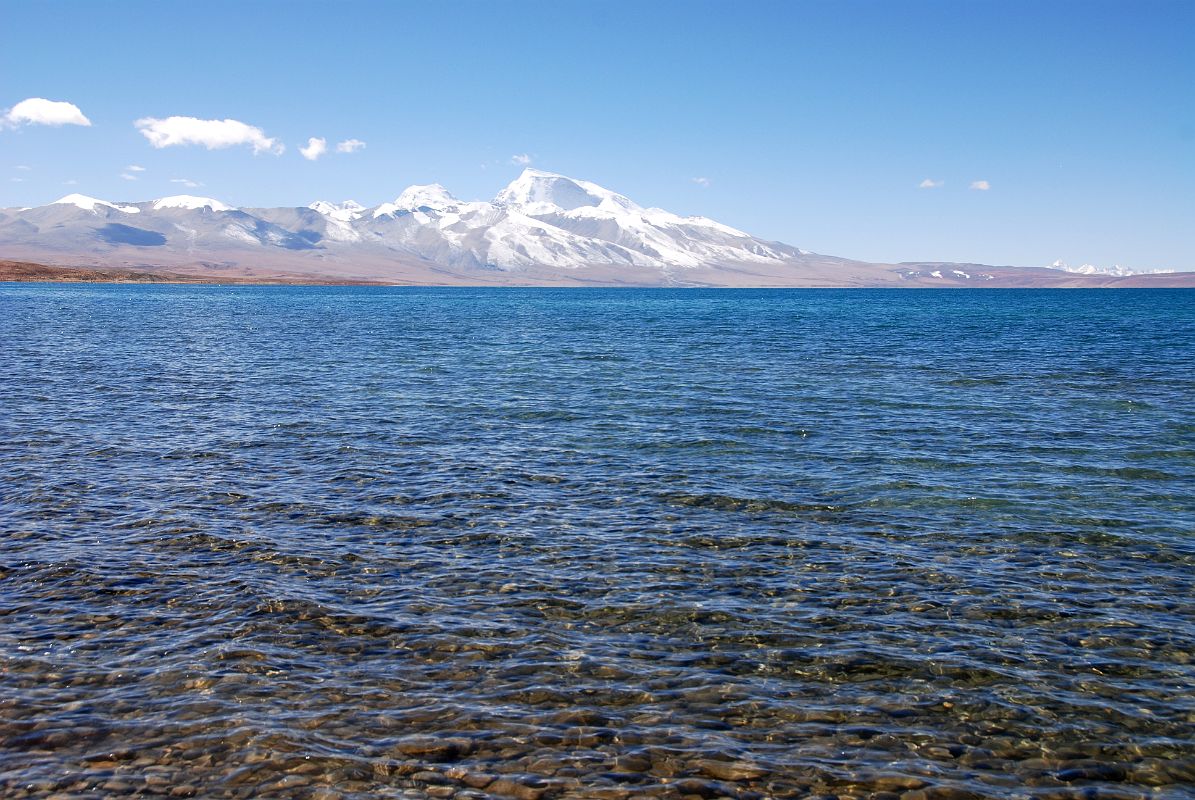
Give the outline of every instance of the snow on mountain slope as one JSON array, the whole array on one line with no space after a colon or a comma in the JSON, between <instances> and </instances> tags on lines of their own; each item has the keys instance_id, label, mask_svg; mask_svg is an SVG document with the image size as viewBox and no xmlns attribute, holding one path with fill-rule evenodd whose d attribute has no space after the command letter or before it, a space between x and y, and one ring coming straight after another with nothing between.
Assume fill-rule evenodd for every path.
<instances>
[{"instance_id":1,"label":"snow on mountain slope","mask_svg":"<svg viewBox=\"0 0 1195 800\"><path fill-rule=\"evenodd\" d=\"M216 212L233 211L233 207L227 205L215 199L185 195L177 195L157 199L152 202L153 210L172 209L201 210L206 208Z\"/></svg>"},{"instance_id":2,"label":"snow on mountain slope","mask_svg":"<svg viewBox=\"0 0 1195 800\"><path fill-rule=\"evenodd\" d=\"M1090 275L1103 275L1121 277L1149 274L1170 274L1176 271L1168 269L1134 269L1118 265L1114 265L1110 267L1085 264L1075 267L1070 266L1061 260L1051 263L1050 268L1077 274Z\"/></svg>"},{"instance_id":3,"label":"snow on mountain slope","mask_svg":"<svg viewBox=\"0 0 1195 800\"><path fill-rule=\"evenodd\" d=\"M410 247L423 256L436 258L452 264L506 270L534 266L569 268L598 264L652 267L661 269L695 267L714 263L746 261L784 261L799 253L794 248L759 241L740 231L701 217L681 217L660 209L645 209L626 197L592 183L529 168L490 201L462 202L437 184L408 187L395 202L375 207L367 240L389 247Z\"/></svg>"},{"instance_id":4,"label":"snow on mountain slope","mask_svg":"<svg viewBox=\"0 0 1195 800\"><path fill-rule=\"evenodd\" d=\"M62 197L50 205L73 205L80 209L97 213L97 207L109 208L129 214L140 213L140 208L133 206L122 206L76 193Z\"/></svg>"},{"instance_id":5,"label":"snow on mountain slope","mask_svg":"<svg viewBox=\"0 0 1195 800\"><path fill-rule=\"evenodd\" d=\"M365 214L368 209L354 201L348 200L337 205L327 201L316 201L307 207L318 213L323 219L323 235L331 241L344 242L355 242L360 240L360 234L353 226L353 222Z\"/></svg>"},{"instance_id":6,"label":"snow on mountain slope","mask_svg":"<svg viewBox=\"0 0 1195 800\"><path fill-rule=\"evenodd\" d=\"M600 240L635 253L634 262L667 267L694 267L717 261L737 261L784 260L796 255L796 249L759 242L745 233L702 217L682 217L658 208L645 209L626 197L591 183L529 168L497 196L495 202L580 237Z\"/></svg>"},{"instance_id":7,"label":"snow on mountain slope","mask_svg":"<svg viewBox=\"0 0 1195 800\"><path fill-rule=\"evenodd\" d=\"M536 169L526 168L520 176L497 194L494 203L515 208L530 216L540 213L555 213L586 207L596 207L611 211L618 209L629 210L642 210L630 199L590 182L577 180Z\"/></svg>"},{"instance_id":8,"label":"snow on mountain slope","mask_svg":"<svg viewBox=\"0 0 1195 800\"><path fill-rule=\"evenodd\" d=\"M425 185L413 185L404 190L393 203L386 203L379 206L371 214L375 218L387 215L393 215L408 211L431 210L441 211L453 209L460 206L461 202L438 183Z\"/></svg>"},{"instance_id":9,"label":"snow on mountain slope","mask_svg":"<svg viewBox=\"0 0 1195 800\"><path fill-rule=\"evenodd\" d=\"M342 222L349 222L361 216L366 210L364 206L352 200L347 200L339 204L321 200L312 203L307 207L324 216Z\"/></svg>"},{"instance_id":10,"label":"snow on mountain slope","mask_svg":"<svg viewBox=\"0 0 1195 800\"><path fill-rule=\"evenodd\" d=\"M58 202L78 209L46 216L37 209L20 212L24 225L0 223L0 246L7 241L61 251L91 240L97 252L109 252L116 246L138 247L151 241L159 254L176 251L199 257L205 252L268 248L311 251L322 259L402 257L457 268L510 271L531 268L577 269L601 266L669 271L743 263L784 264L801 254L787 245L759 240L743 232L702 217L683 217L658 208L648 208L596 184L529 168L489 201L461 201L439 184L409 186L393 201L369 209L355 202L316 201L306 208L238 209L211 198L180 195L124 206L73 194ZM103 231L76 214L105 215L115 211L139 215L136 227L110 222Z\"/></svg>"},{"instance_id":11,"label":"snow on mountain slope","mask_svg":"<svg viewBox=\"0 0 1195 800\"><path fill-rule=\"evenodd\" d=\"M74 193L41 207L0 209L0 256L61 263L221 265L220 269L255 269L263 265L309 273L390 277L406 270L438 279L489 282L551 280L626 284L787 285L803 280L809 285L886 285L894 280L906 285L1052 285L1079 280L1115 280L1164 271L1056 263L1050 269L989 268L981 265L930 263L875 265L813 254L781 243L762 240L705 217L678 215L663 209L647 207L595 183L528 168L491 200L462 201L438 183L409 186L395 200L369 208L355 202L316 201L306 207L236 208L212 198L179 195L135 203L116 203Z\"/></svg>"}]
</instances>

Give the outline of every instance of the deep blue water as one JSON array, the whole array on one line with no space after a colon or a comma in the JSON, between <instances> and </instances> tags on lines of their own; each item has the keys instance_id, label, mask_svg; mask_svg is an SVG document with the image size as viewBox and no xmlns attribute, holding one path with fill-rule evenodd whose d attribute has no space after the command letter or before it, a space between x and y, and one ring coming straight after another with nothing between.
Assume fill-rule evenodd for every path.
<instances>
[{"instance_id":1,"label":"deep blue water","mask_svg":"<svg viewBox=\"0 0 1195 800\"><path fill-rule=\"evenodd\" d=\"M617 290L0 285L0 793L211 796L510 797L1190 797L1195 761L1195 291Z\"/></svg>"}]
</instances>

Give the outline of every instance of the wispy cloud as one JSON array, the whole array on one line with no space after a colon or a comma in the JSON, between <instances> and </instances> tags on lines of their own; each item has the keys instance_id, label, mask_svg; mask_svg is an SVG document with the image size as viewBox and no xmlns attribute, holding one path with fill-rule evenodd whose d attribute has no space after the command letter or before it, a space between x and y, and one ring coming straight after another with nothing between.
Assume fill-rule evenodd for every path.
<instances>
[{"instance_id":1,"label":"wispy cloud","mask_svg":"<svg viewBox=\"0 0 1195 800\"><path fill-rule=\"evenodd\" d=\"M711 184L711 180L707 177L700 176L691 178L691 182L692 182L704 188L708 188Z\"/></svg>"},{"instance_id":2,"label":"wispy cloud","mask_svg":"<svg viewBox=\"0 0 1195 800\"><path fill-rule=\"evenodd\" d=\"M353 153L366 147L366 142L356 139L351 138L340 142L335 146L338 153Z\"/></svg>"},{"instance_id":3,"label":"wispy cloud","mask_svg":"<svg viewBox=\"0 0 1195 800\"><path fill-rule=\"evenodd\" d=\"M310 137L305 147L301 147L299 151L304 158L310 161L314 161L327 152L327 142L325 138Z\"/></svg>"},{"instance_id":4,"label":"wispy cloud","mask_svg":"<svg viewBox=\"0 0 1195 800\"><path fill-rule=\"evenodd\" d=\"M4 125L10 127L25 125L42 125L57 126L68 125L91 126L91 122L76 105L63 101L53 101L42 98L28 98L16 104L0 118Z\"/></svg>"},{"instance_id":5,"label":"wispy cloud","mask_svg":"<svg viewBox=\"0 0 1195 800\"><path fill-rule=\"evenodd\" d=\"M26 179L22 177L11 177L10 180L12 182L25 182Z\"/></svg>"},{"instance_id":6,"label":"wispy cloud","mask_svg":"<svg viewBox=\"0 0 1195 800\"><path fill-rule=\"evenodd\" d=\"M197 188L203 186L203 183L194 181L186 178L172 178L169 182L183 185L188 188Z\"/></svg>"},{"instance_id":7,"label":"wispy cloud","mask_svg":"<svg viewBox=\"0 0 1195 800\"><path fill-rule=\"evenodd\" d=\"M286 148L276 138L267 137L262 129L234 119L214 120L204 120L192 117L173 116L163 119L146 117L138 120L133 124L149 141L154 148L163 148L171 146L199 145L211 150L243 145L250 146L255 154L267 152L280 156Z\"/></svg>"},{"instance_id":8,"label":"wispy cloud","mask_svg":"<svg viewBox=\"0 0 1195 800\"><path fill-rule=\"evenodd\" d=\"M920 189L931 189L940 188L945 185L943 180L937 180L926 178L918 185Z\"/></svg>"},{"instance_id":9,"label":"wispy cloud","mask_svg":"<svg viewBox=\"0 0 1195 800\"><path fill-rule=\"evenodd\" d=\"M137 176L133 174L126 172L122 172L120 175L121 178L127 181L134 181L138 180Z\"/></svg>"},{"instance_id":10,"label":"wispy cloud","mask_svg":"<svg viewBox=\"0 0 1195 800\"><path fill-rule=\"evenodd\" d=\"M78 181L74 179L70 179L70 180L65 181L64 180L63 185L69 186L73 186L78 184Z\"/></svg>"},{"instance_id":11,"label":"wispy cloud","mask_svg":"<svg viewBox=\"0 0 1195 800\"><path fill-rule=\"evenodd\" d=\"M990 183L986 180L977 180L970 183L970 190L987 191L991 189Z\"/></svg>"},{"instance_id":12,"label":"wispy cloud","mask_svg":"<svg viewBox=\"0 0 1195 800\"><path fill-rule=\"evenodd\" d=\"M129 172L136 172L138 173L146 171L146 168L142 166L133 164L126 166L125 170Z\"/></svg>"},{"instance_id":13,"label":"wispy cloud","mask_svg":"<svg viewBox=\"0 0 1195 800\"><path fill-rule=\"evenodd\" d=\"M515 154L510 157L510 163L514 165L523 166L527 166L531 164L534 158L528 154L524 153L522 154Z\"/></svg>"},{"instance_id":14,"label":"wispy cloud","mask_svg":"<svg viewBox=\"0 0 1195 800\"><path fill-rule=\"evenodd\" d=\"M16 165L15 169L22 171L28 171L32 170L32 167L28 165Z\"/></svg>"}]
</instances>

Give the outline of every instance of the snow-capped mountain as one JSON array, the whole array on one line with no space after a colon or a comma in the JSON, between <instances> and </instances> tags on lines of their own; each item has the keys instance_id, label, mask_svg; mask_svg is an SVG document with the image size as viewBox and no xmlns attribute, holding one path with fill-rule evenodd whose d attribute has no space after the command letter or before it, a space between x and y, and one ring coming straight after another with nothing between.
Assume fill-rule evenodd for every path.
<instances>
[{"instance_id":1,"label":"snow-capped mountain","mask_svg":"<svg viewBox=\"0 0 1195 800\"><path fill-rule=\"evenodd\" d=\"M67 195L50 205L66 205L73 206L82 210L94 213L99 213L99 209L112 209L126 213L139 213L141 209L136 206L122 206L76 193ZM32 209L21 209L27 211Z\"/></svg>"},{"instance_id":2,"label":"snow-capped mountain","mask_svg":"<svg viewBox=\"0 0 1195 800\"><path fill-rule=\"evenodd\" d=\"M1102 275L1118 277L1126 277L1135 275L1156 274L1171 274L1176 270L1166 269L1135 269L1119 265L1107 266L1099 266L1085 263L1079 266L1071 266L1061 260L1057 260L1051 264L1050 268L1081 275Z\"/></svg>"},{"instance_id":3,"label":"snow-capped mountain","mask_svg":"<svg viewBox=\"0 0 1195 800\"><path fill-rule=\"evenodd\" d=\"M149 260L169 252L226 259L229 252L245 248L309 251L327 260L358 255L379 258L389 255L457 268L507 271L531 268L575 269L600 265L669 271L737 263L784 263L799 255L797 248L765 241L703 217L684 217L656 208L644 208L626 197L593 183L529 168L490 201L461 201L439 184L410 186L391 201L369 209L355 202L316 201L305 208L238 209L213 198L179 195L146 202L118 203L72 194L46 207L6 211L0 219L0 247L50 251L75 250L89 238L96 254L106 248L144 248Z\"/></svg>"},{"instance_id":4,"label":"snow-capped mountain","mask_svg":"<svg viewBox=\"0 0 1195 800\"><path fill-rule=\"evenodd\" d=\"M367 210L360 204L350 200L337 204L326 201L316 201L307 207L326 217L343 222L350 222L363 214Z\"/></svg>"},{"instance_id":5,"label":"snow-capped mountain","mask_svg":"<svg viewBox=\"0 0 1195 800\"><path fill-rule=\"evenodd\" d=\"M1053 269L990 268L955 264L872 264L810 253L785 244L763 240L710 219L641 206L629 198L594 183L529 168L490 200L462 201L438 184L409 186L393 200L369 208L353 201L316 201L305 207L237 208L213 198L180 195L139 202L112 202L75 193L37 208L0 209L0 258L50 265L167 271L179 274L230 277L306 276L321 280L356 279L394 283L620 285L803 286L1087 285L1105 277L1073 275Z\"/></svg>"},{"instance_id":6,"label":"snow-capped mountain","mask_svg":"<svg viewBox=\"0 0 1195 800\"><path fill-rule=\"evenodd\" d=\"M508 270L530 267L574 268L596 264L673 269L742 261L785 261L798 253L794 247L757 240L747 234L701 217L681 217L659 209L645 209L623 196L592 183L528 168L491 201L460 201L439 184L411 186L390 203L383 204L362 215L357 227L366 243L410 252L450 266Z\"/></svg>"},{"instance_id":7,"label":"snow-capped mountain","mask_svg":"<svg viewBox=\"0 0 1195 800\"><path fill-rule=\"evenodd\" d=\"M215 199L188 195L176 195L152 201L152 208L156 211L164 209L208 210L215 211L233 211L233 208Z\"/></svg>"}]
</instances>

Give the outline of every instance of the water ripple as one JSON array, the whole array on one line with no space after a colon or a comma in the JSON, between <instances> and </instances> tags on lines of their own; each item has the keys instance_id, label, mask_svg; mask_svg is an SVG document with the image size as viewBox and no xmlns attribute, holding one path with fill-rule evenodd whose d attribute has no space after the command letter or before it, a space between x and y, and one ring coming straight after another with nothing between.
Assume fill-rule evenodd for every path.
<instances>
[{"instance_id":1,"label":"water ripple","mask_svg":"<svg viewBox=\"0 0 1195 800\"><path fill-rule=\"evenodd\" d=\"M1045 292L459 290L8 285L0 294L0 792L9 797L160 796L186 797L735 798L1181 798L1195 785L1195 348L1195 293L1187 291Z\"/></svg>"}]
</instances>

